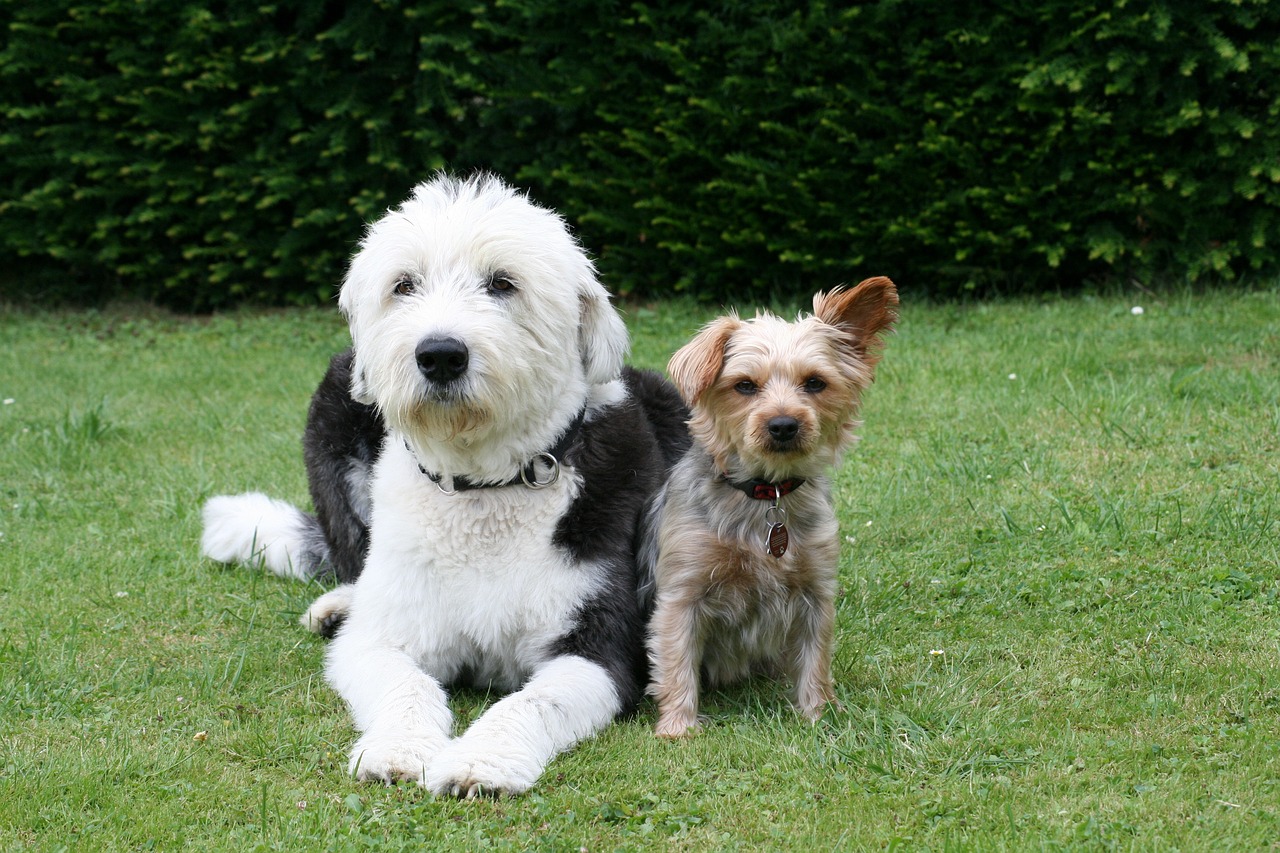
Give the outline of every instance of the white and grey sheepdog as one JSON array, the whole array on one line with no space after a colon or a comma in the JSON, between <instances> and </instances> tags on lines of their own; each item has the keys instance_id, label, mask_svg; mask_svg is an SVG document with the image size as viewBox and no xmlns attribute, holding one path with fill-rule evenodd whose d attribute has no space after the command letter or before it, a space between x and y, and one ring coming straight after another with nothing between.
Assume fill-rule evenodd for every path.
<instances>
[{"instance_id":1,"label":"white and grey sheepdog","mask_svg":"<svg viewBox=\"0 0 1280 853\"><path fill-rule=\"evenodd\" d=\"M339 304L350 325L353 348L335 357L312 402L303 445L316 515L260 494L214 497L204 507L203 553L223 562L261 562L277 574L306 578L332 573L342 584L313 603L303 621L334 636L326 660L326 678L347 703L361 735L350 751L350 771L362 780L417 780L437 795L465 796L519 794L533 785L551 758L635 707L644 685L644 606L637 595L636 534L642 510L688 443L685 409L674 389L660 377L623 367L628 335L591 263L560 217L483 173L463 181L442 175L417 187L410 198L369 227L342 286ZM446 690L457 685L509 692L456 737Z\"/></svg>"}]
</instances>

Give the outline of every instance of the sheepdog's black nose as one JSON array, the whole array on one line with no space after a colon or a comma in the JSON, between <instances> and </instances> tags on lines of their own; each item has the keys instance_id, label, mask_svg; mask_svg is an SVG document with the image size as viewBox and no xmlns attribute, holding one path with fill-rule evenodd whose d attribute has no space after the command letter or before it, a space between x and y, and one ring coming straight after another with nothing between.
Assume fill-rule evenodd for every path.
<instances>
[{"instance_id":1,"label":"sheepdog's black nose","mask_svg":"<svg viewBox=\"0 0 1280 853\"><path fill-rule=\"evenodd\" d=\"M796 418L788 416L779 416L770 419L767 425L768 432L775 443L780 444L786 444L794 441L799 432L800 424Z\"/></svg>"},{"instance_id":2,"label":"sheepdog's black nose","mask_svg":"<svg viewBox=\"0 0 1280 853\"><path fill-rule=\"evenodd\" d=\"M428 381L442 385L455 381L467 371L469 360L469 351L465 343L455 338L431 336L423 339L417 344L415 355L420 371Z\"/></svg>"}]
</instances>

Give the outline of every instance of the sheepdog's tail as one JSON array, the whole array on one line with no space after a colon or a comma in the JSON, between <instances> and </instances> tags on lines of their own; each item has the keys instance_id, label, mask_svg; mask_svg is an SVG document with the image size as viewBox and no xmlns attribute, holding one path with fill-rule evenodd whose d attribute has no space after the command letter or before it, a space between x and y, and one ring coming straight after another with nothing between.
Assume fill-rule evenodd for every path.
<instances>
[{"instance_id":1,"label":"sheepdog's tail","mask_svg":"<svg viewBox=\"0 0 1280 853\"><path fill-rule=\"evenodd\" d=\"M200 550L204 556L221 562L263 566L279 576L306 580L327 573L329 551L317 518L288 503L255 492L237 495L212 497L203 506L203 531Z\"/></svg>"}]
</instances>

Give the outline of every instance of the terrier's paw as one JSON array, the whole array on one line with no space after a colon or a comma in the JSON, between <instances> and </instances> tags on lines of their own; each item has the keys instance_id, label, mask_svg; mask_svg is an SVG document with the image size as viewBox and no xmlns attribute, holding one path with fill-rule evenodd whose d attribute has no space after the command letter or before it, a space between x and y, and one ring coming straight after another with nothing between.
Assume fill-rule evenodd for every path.
<instances>
[{"instance_id":1,"label":"terrier's paw","mask_svg":"<svg viewBox=\"0 0 1280 853\"><path fill-rule=\"evenodd\" d=\"M828 684L821 684L799 692L794 702L797 711L803 718L812 723L822 718L829 707L838 711L842 709L835 697L833 688Z\"/></svg>"},{"instance_id":2,"label":"terrier's paw","mask_svg":"<svg viewBox=\"0 0 1280 853\"><path fill-rule=\"evenodd\" d=\"M668 739L675 739L687 737L696 734L700 727L700 718L695 714L687 714L678 712L660 713L659 719L655 727L655 733L658 737Z\"/></svg>"},{"instance_id":3,"label":"terrier's paw","mask_svg":"<svg viewBox=\"0 0 1280 853\"><path fill-rule=\"evenodd\" d=\"M410 781L422 783L426 768L447 743L444 739L418 737L365 734L354 745L350 753L349 772L359 781L379 781L389 785L401 781Z\"/></svg>"}]
</instances>

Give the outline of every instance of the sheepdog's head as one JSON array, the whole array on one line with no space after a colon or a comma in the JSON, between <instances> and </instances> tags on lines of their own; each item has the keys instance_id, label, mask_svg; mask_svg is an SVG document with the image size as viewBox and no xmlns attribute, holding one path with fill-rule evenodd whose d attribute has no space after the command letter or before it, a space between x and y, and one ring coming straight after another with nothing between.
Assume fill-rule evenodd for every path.
<instances>
[{"instance_id":1,"label":"sheepdog's head","mask_svg":"<svg viewBox=\"0 0 1280 853\"><path fill-rule=\"evenodd\" d=\"M790 323L767 312L745 321L732 314L714 320L673 356L667 369L693 413L689 425L693 439L711 454L722 472L734 479L762 479L774 482L789 478L815 476L837 462L840 452L853 440L861 393L871 384L883 339L896 322L898 301L895 285L886 277L871 278L852 288L838 288L814 296L814 313Z\"/></svg>"},{"instance_id":2,"label":"sheepdog's head","mask_svg":"<svg viewBox=\"0 0 1280 853\"><path fill-rule=\"evenodd\" d=\"M421 462L442 471L498 478L508 475L550 444L594 400L614 394L627 345L627 332L588 258L558 214L537 205L495 177L483 174L464 180L441 175L416 187L411 197L369 227L342 286L339 305L349 323L355 351L351 396L377 406L390 426L407 441Z\"/></svg>"}]
</instances>

